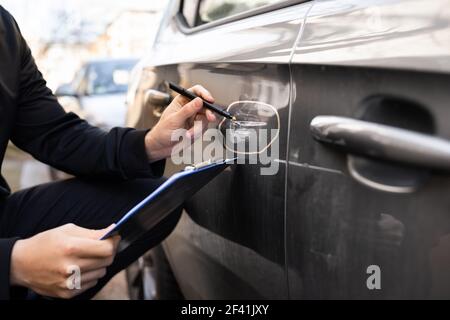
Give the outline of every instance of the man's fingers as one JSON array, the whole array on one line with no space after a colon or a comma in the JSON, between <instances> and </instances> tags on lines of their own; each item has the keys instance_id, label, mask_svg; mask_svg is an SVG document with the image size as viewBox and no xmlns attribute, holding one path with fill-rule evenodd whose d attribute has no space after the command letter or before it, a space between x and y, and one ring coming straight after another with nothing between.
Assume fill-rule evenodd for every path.
<instances>
[{"instance_id":1,"label":"man's fingers","mask_svg":"<svg viewBox=\"0 0 450 320\"><path fill-rule=\"evenodd\" d=\"M183 106L181 110L177 112L177 116L180 117L179 121L183 122L196 115L201 110L203 106L203 101L199 98L197 98Z\"/></svg>"},{"instance_id":2,"label":"man's fingers","mask_svg":"<svg viewBox=\"0 0 450 320\"><path fill-rule=\"evenodd\" d=\"M81 274L81 285L86 284L91 282L96 281L102 278L106 275L106 268L102 268L102 269L93 270L88 272L85 272Z\"/></svg>"},{"instance_id":3,"label":"man's fingers","mask_svg":"<svg viewBox=\"0 0 450 320\"><path fill-rule=\"evenodd\" d=\"M204 108L203 108L197 113L197 117L199 115L205 116L205 117L208 121L209 122L216 122L217 120L217 115L212 111L208 109Z\"/></svg>"},{"instance_id":4,"label":"man's fingers","mask_svg":"<svg viewBox=\"0 0 450 320\"><path fill-rule=\"evenodd\" d=\"M210 110L206 110L205 115L206 113L206 117L209 122L213 122L217 121L217 118L215 114Z\"/></svg>"},{"instance_id":5,"label":"man's fingers","mask_svg":"<svg viewBox=\"0 0 450 320\"><path fill-rule=\"evenodd\" d=\"M198 96L211 103L214 103L214 99L209 91L202 86L201 85L197 85L193 87L189 89L189 90L193 92ZM204 113L209 122L215 122L217 119L215 115L211 110L205 109Z\"/></svg>"},{"instance_id":6,"label":"man's fingers","mask_svg":"<svg viewBox=\"0 0 450 320\"><path fill-rule=\"evenodd\" d=\"M207 90L203 87L199 85L190 88L187 90L195 94L205 100L209 102L214 103L214 99L208 90ZM192 101L188 98L181 95L177 95L174 100L174 102L181 106L182 106Z\"/></svg>"},{"instance_id":7,"label":"man's fingers","mask_svg":"<svg viewBox=\"0 0 450 320\"><path fill-rule=\"evenodd\" d=\"M116 224L113 224L108 227L103 229L97 230L89 230L89 232L85 235L89 238L94 240L98 240L100 239L109 232L114 229L115 225Z\"/></svg>"},{"instance_id":8,"label":"man's fingers","mask_svg":"<svg viewBox=\"0 0 450 320\"><path fill-rule=\"evenodd\" d=\"M111 232L109 231L113 230L116 226L115 222L114 224L112 224L108 227L102 230L98 230L100 231Z\"/></svg>"},{"instance_id":9,"label":"man's fingers","mask_svg":"<svg viewBox=\"0 0 450 320\"><path fill-rule=\"evenodd\" d=\"M98 284L98 278L93 280L88 281L81 279L80 286L80 288L69 289L65 287L58 293L50 295L50 296L58 298L67 299L72 299L81 294L94 287Z\"/></svg>"},{"instance_id":10,"label":"man's fingers","mask_svg":"<svg viewBox=\"0 0 450 320\"><path fill-rule=\"evenodd\" d=\"M114 256L110 256L112 257L104 258L96 258L98 259L92 258L85 258L78 261L78 265L80 268L81 272L89 272L100 269L109 267L114 261Z\"/></svg>"},{"instance_id":11,"label":"man's fingers","mask_svg":"<svg viewBox=\"0 0 450 320\"><path fill-rule=\"evenodd\" d=\"M187 131L186 136L190 139L196 139L200 137L208 128L208 126L209 122L206 116L207 115L197 115L195 119L194 126Z\"/></svg>"},{"instance_id":12,"label":"man's fingers","mask_svg":"<svg viewBox=\"0 0 450 320\"><path fill-rule=\"evenodd\" d=\"M107 258L115 255L117 248L118 243L120 238L116 237L105 240L95 240L84 238L71 238L64 246L65 253L69 256L75 256L81 258Z\"/></svg>"},{"instance_id":13,"label":"man's fingers","mask_svg":"<svg viewBox=\"0 0 450 320\"><path fill-rule=\"evenodd\" d=\"M75 290L71 298L72 298L81 294L94 287L98 284L98 280L94 280L83 284L82 282L81 287L81 289L79 290Z\"/></svg>"},{"instance_id":14,"label":"man's fingers","mask_svg":"<svg viewBox=\"0 0 450 320\"><path fill-rule=\"evenodd\" d=\"M176 103L181 107L178 111L179 116L181 117L180 121L185 121L199 113L205 114L208 121L213 122L217 120L216 115L211 111L203 108L203 99L209 102L214 103L214 99L208 90L203 87L199 85L187 89L200 97L195 99L191 101L187 98L183 96L179 95L175 98Z\"/></svg>"},{"instance_id":15,"label":"man's fingers","mask_svg":"<svg viewBox=\"0 0 450 320\"><path fill-rule=\"evenodd\" d=\"M195 120L201 122L201 128L203 134L206 130L207 130L209 126L209 122L207 116L203 115L201 115L197 117L199 119Z\"/></svg>"},{"instance_id":16,"label":"man's fingers","mask_svg":"<svg viewBox=\"0 0 450 320\"><path fill-rule=\"evenodd\" d=\"M66 232L70 235L83 238L87 238L97 240L99 239L115 227L115 223L110 226L104 229L96 230L84 228L77 226L73 224L68 224L64 226L63 227L65 232Z\"/></svg>"},{"instance_id":17,"label":"man's fingers","mask_svg":"<svg viewBox=\"0 0 450 320\"><path fill-rule=\"evenodd\" d=\"M189 89L188 90L194 93L198 96L203 98L204 99L209 102L214 103L214 99L209 91L204 88L203 86L199 85L195 85L195 86Z\"/></svg>"},{"instance_id":18,"label":"man's fingers","mask_svg":"<svg viewBox=\"0 0 450 320\"><path fill-rule=\"evenodd\" d=\"M79 295L96 286L97 285L99 280L104 277L107 273L107 272L106 268L103 268L95 270L89 272L85 272L81 274L81 289L77 290L74 292L74 296L75 296Z\"/></svg>"}]
</instances>

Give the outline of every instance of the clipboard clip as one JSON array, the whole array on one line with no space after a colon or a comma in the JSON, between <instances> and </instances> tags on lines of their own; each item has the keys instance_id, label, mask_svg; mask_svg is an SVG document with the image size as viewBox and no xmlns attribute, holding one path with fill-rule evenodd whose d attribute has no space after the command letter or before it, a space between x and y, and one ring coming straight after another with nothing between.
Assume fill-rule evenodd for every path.
<instances>
[{"instance_id":1,"label":"clipboard clip","mask_svg":"<svg viewBox=\"0 0 450 320\"><path fill-rule=\"evenodd\" d=\"M209 159L209 160L196 164L188 166L185 167L185 171L189 171L196 170L200 168L208 166L217 162L219 162L212 159Z\"/></svg>"},{"instance_id":2,"label":"clipboard clip","mask_svg":"<svg viewBox=\"0 0 450 320\"><path fill-rule=\"evenodd\" d=\"M188 166L186 166L184 170L187 171L191 171L199 169L213 164L227 163L236 160L236 158L232 159L210 159L206 161L196 164Z\"/></svg>"}]
</instances>

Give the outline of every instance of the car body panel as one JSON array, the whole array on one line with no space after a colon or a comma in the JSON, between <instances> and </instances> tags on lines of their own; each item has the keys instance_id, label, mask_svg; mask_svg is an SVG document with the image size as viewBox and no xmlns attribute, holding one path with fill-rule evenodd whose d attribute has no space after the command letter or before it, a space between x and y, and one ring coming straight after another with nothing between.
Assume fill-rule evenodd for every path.
<instances>
[{"instance_id":1,"label":"car body panel","mask_svg":"<svg viewBox=\"0 0 450 320\"><path fill-rule=\"evenodd\" d=\"M280 165L278 175L261 177L259 164L246 167L236 166L220 175L186 204L186 213L172 235L163 244L184 295L188 298L270 298L279 299L288 297L286 278L284 246L284 194L285 174L284 165ZM143 127L153 125L157 120L142 119L144 114L149 114L154 106L143 106L145 91L150 88L168 92L163 82L167 80L179 83L185 87L200 83L206 85L215 98L218 105L227 106L233 102L244 100L257 100L274 106L280 114L281 121L280 144L280 157L285 158L287 147L287 132L290 92L290 76L288 64L302 24L303 18L311 4L305 3L218 27L187 35L178 30L176 19L169 19L159 35L152 56L143 62L140 84L134 93L136 102L129 109L128 124ZM167 176L182 168L169 162L166 171ZM200 47L201 43L201 50L185 49ZM217 272L224 275L218 280ZM268 195L260 199L260 194ZM223 50L225 42L227 50Z\"/></svg>"},{"instance_id":2,"label":"car body panel","mask_svg":"<svg viewBox=\"0 0 450 320\"><path fill-rule=\"evenodd\" d=\"M310 123L315 116L328 115L359 119L426 133L439 138L450 140L449 113L448 109L450 76L448 24L448 1L411 1L407 2L393 1L316 1L311 11L292 61L293 92L287 176L287 251L289 274L290 297L296 299L415 299L446 298L450 297L450 279L445 271L450 267L449 243L450 223L448 193L450 182L449 173L410 167L406 165L361 158L329 145L315 141L311 135ZM381 289L370 289L367 283L372 265L380 268ZM414 187L409 189L392 188L392 184L407 182ZM381 101L379 105L371 101Z\"/></svg>"},{"instance_id":3,"label":"car body panel","mask_svg":"<svg viewBox=\"0 0 450 320\"><path fill-rule=\"evenodd\" d=\"M220 299L235 297L244 298L287 298L287 289L285 280L284 229L284 187L285 180L284 165L279 166L278 174L271 176L260 176L261 165L241 166L237 165L221 174L195 195L185 206L189 219L183 219L167 241L165 247L183 292L187 298L194 297L207 298L213 296ZM289 97L289 70L287 65L253 64L209 64L178 65L179 77L187 87L197 83L209 83L208 88L213 94L218 104L226 106L235 101L256 99L274 106L280 114L281 126L279 139L280 143L281 157L285 159L287 132ZM236 270L234 286L246 288L239 291L210 291L210 284L215 282L218 268ZM195 274L185 277L186 261L184 255L174 254L173 250L180 251L180 246L193 252L182 252L190 256L189 264L201 264L203 269L196 284L196 292L188 291L192 286L191 280L195 278ZM176 166L169 162L166 171L168 176L184 167ZM186 241L186 230L191 230L190 241ZM217 244L212 251L212 241ZM259 194L266 194L265 198L260 198ZM270 277L271 281L260 281ZM273 283L273 279L283 280ZM236 269L238 261L240 268ZM180 271L177 266L183 266ZM242 247L239 251L235 247Z\"/></svg>"},{"instance_id":4,"label":"car body panel","mask_svg":"<svg viewBox=\"0 0 450 320\"><path fill-rule=\"evenodd\" d=\"M240 100L256 100L274 105L281 117L279 172L274 176L261 176L257 165L233 166L209 184L186 204L186 211L174 232L164 243L165 251L185 297L199 299L252 298L333 299L449 298L450 294L450 279L446 271L450 266L449 246L450 204L446 196L450 185L449 174L358 157L314 140L310 131L310 120L319 115L341 116L392 125L450 140L448 92L450 66L448 0L427 1L369 0L316 0L295 5L191 33L183 33L176 18L180 1L171 1L152 53L142 61L129 100L128 125L143 128L152 127L159 119L151 115L155 107L145 101L146 90L155 89L169 93L163 81L168 80L188 87L197 83L205 85L215 97L218 104L225 106ZM380 267L381 289L368 288L370 266ZM169 162L165 173L169 175L182 168ZM392 188L394 183L412 184L410 189Z\"/></svg>"},{"instance_id":5,"label":"car body panel","mask_svg":"<svg viewBox=\"0 0 450 320\"><path fill-rule=\"evenodd\" d=\"M350 165L351 156L342 151L316 141L311 137L309 123L316 115L334 115L352 118L359 118L366 99L374 95L394 96L420 103L431 113L435 122L435 135L450 140L450 132L446 121L450 116L450 110L447 106L450 96L447 89L450 79L447 75L376 69L352 68L331 66L293 65L292 70L297 94L293 102L289 152L287 211L287 226L290 294L295 298L448 298L450 291L449 277L443 271L450 266L447 252L450 221L448 196L450 177L447 173L426 171L426 179L420 180L416 190L404 193L389 192L388 188L381 190L362 183L354 176L361 168L354 169ZM408 166L390 165L373 160L364 160L366 169L373 170L381 182L404 178L394 176ZM382 290L368 290L366 283L368 276L366 269L371 265L380 265L382 274ZM423 170L410 169L405 177L412 180L422 176ZM389 120L391 114L387 112L372 121ZM405 109L404 124L411 117Z\"/></svg>"},{"instance_id":6,"label":"car body panel","mask_svg":"<svg viewBox=\"0 0 450 320\"><path fill-rule=\"evenodd\" d=\"M296 49L292 63L298 64L338 65L370 67L378 67L424 71L445 72L450 72L450 21L449 0L410 0L406 1L398 0L316 0L308 15L301 41Z\"/></svg>"},{"instance_id":7,"label":"car body panel","mask_svg":"<svg viewBox=\"0 0 450 320\"><path fill-rule=\"evenodd\" d=\"M449 177L432 179L420 192L407 195L396 195L377 191L362 186L348 175L293 165L289 169L289 185L298 192L291 192L288 196L288 235L292 240L288 245L290 295L294 299L445 299L450 295L449 285L450 281L447 271L450 265L449 246L449 233L448 200L444 196L449 187ZM381 290L369 290L368 283L370 266L380 267L381 283ZM436 208L430 209L429 202L437 203Z\"/></svg>"},{"instance_id":8,"label":"car body panel","mask_svg":"<svg viewBox=\"0 0 450 320\"><path fill-rule=\"evenodd\" d=\"M226 62L248 62L286 63L290 57L300 28L305 16L312 4L311 2L302 3L227 24L191 34L184 34L180 29L177 20L173 18L179 7L179 1L172 1L171 8L172 17L160 31L148 63L152 65L161 65L181 63Z\"/></svg>"},{"instance_id":9,"label":"car body panel","mask_svg":"<svg viewBox=\"0 0 450 320\"><path fill-rule=\"evenodd\" d=\"M183 293L187 299L263 299L269 297L275 299L287 298L287 288L284 284L286 279L284 265L270 260L248 246L243 245L241 240L236 240L236 235L228 235L222 236L216 232L212 232L210 226L204 227L192 220L189 214L185 213L175 231L164 243L165 250ZM280 245L271 245L273 249ZM242 228L234 233L242 232Z\"/></svg>"}]
</instances>

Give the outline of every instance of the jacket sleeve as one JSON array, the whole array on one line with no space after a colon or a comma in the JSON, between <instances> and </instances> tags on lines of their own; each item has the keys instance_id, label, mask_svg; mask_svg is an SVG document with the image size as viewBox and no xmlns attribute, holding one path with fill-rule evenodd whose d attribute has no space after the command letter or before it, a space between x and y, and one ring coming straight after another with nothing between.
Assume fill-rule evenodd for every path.
<instances>
[{"instance_id":1,"label":"jacket sleeve","mask_svg":"<svg viewBox=\"0 0 450 320\"><path fill-rule=\"evenodd\" d=\"M10 275L11 255L13 247L18 238L12 238L10 239L0 239L0 300L6 300L10 299Z\"/></svg>"},{"instance_id":2,"label":"jacket sleeve","mask_svg":"<svg viewBox=\"0 0 450 320\"><path fill-rule=\"evenodd\" d=\"M142 177L158 177L163 174L164 166L164 160L150 166L145 150L144 139L147 132L128 128L115 128L108 132L102 130L89 124L72 113L66 113L50 90L38 69L30 50L14 21L13 25L16 36L20 60L19 81L16 116L11 139L13 143L39 160L63 171L79 176L94 176L98 175L126 179Z\"/></svg>"}]
</instances>

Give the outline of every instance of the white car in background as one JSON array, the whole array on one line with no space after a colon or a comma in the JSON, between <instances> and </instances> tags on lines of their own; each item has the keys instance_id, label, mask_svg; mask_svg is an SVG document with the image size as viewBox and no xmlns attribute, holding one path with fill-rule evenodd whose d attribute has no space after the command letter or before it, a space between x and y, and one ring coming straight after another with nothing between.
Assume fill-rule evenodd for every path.
<instances>
[{"instance_id":1,"label":"white car in background","mask_svg":"<svg viewBox=\"0 0 450 320\"><path fill-rule=\"evenodd\" d=\"M82 66L75 76L71 83L62 85L57 89L55 93L63 107L68 112L74 112L94 125L107 129L125 125L126 109L126 97L130 75L131 71L137 62L135 59L103 59L88 62Z\"/></svg>"},{"instance_id":2,"label":"white car in background","mask_svg":"<svg viewBox=\"0 0 450 320\"><path fill-rule=\"evenodd\" d=\"M57 89L55 93L60 103L67 112L72 112L85 119L91 124L106 130L116 127L121 127L125 126L127 110L126 100L128 88L128 84L133 67L137 64L138 59L104 59L102 60L93 60L85 63L75 75L72 82L62 85ZM59 180L67 178L67 174L59 171L49 166L49 178L53 181Z\"/></svg>"}]
</instances>

